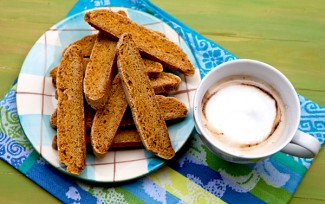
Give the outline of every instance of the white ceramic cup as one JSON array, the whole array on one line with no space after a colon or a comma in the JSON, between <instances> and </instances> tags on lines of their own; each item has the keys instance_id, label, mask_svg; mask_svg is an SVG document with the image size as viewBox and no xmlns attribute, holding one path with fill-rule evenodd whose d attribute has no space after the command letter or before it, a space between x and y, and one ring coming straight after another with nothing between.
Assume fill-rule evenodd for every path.
<instances>
[{"instance_id":1,"label":"white ceramic cup","mask_svg":"<svg viewBox=\"0 0 325 204\"><path fill-rule=\"evenodd\" d=\"M220 157L228 161L238 163L252 163L268 157L280 151L298 157L311 158L316 156L320 149L320 142L314 137L298 130L300 119L300 103L296 92L293 86L287 78L279 71L273 67L265 63L259 61L246 59L240 59L223 63L210 71L202 80L195 94L193 108L194 106L193 114L196 129L200 136L203 142L207 145L210 150ZM211 137L206 129L202 124L202 122L199 116L202 109L202 100L207 90L217 82L231 76L239 76L241 75L250 76L268 84L278 92L284 103L286 111L285 112L287 121L284 133L279 139L276 146L263 150L257 154L251 155L241 155L239 156L231 152L231 150L227 149L223 146L218 145Z\"/></svg>"}]
</instances>

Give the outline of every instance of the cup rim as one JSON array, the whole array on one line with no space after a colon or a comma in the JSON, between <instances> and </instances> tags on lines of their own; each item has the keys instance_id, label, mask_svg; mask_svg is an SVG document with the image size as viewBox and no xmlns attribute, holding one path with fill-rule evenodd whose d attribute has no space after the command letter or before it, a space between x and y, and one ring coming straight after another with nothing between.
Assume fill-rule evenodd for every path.
<instances>
[{"instance_id":1,"label":"cup rim","mask_svg":"<svg viewBox=\"0 0 325 204\"><path fill-rule=\"evenodd\" d=\"M196 129L197 129L200 136L205 138L210 144L212 146L218 150L230 156L242 159L253 160L268 157L280 151L291 141L294 136L296 131L298 130L301 112L300 109L300 105L297 93L293 86L289 80L284 74L274 67L264 62L256 60L250 59L237 59L225 62L213 68L204 76L199 85L196 91L194 96L193 113L193 117ZM295 104L295 110L297 113L297 119L294 121L290 121L290 125L292 126L292 131L287 133L286 139L282 143L276 147L271 149L271 151L266 152L256 155L237 155L228 150L215 144L212 140L213 139L205 134L207 134L202 125L199 118L199 113L201 109L198 106L202 100L204 94L202 94L202 98L198 98L199 91L202 89L204 83L208 83L207 82L215 72L228 66L230 66L234 63L248 63L246 62L257 64L272 70L277 75L285 82L292 93L296 96L292 100ZM213 82L216 83L217 81Z\"/></svg>"}]
</instances>

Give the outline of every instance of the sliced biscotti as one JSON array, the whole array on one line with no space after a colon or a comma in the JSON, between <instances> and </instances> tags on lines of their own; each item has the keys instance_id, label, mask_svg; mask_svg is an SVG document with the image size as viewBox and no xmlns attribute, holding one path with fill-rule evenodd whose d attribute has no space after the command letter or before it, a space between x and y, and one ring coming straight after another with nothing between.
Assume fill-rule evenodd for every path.
<instances>
[{"instance_id":1,"label":"sliced biscotti","mask_svg":"<svg viewBox=\"0 0 325 204\"><path fill-rule=\"evenodd\" d=\"M161 63L153 61L149 59L143 58L144 66L145 64L144 70L148 75L148 76L152 78L153 81L157 80L154 78L159 78L159 74L163 72L163 67ZM52 79L52 83L53 87L56 87L56 80L57 70L58 66L54 67L50 72L51 73L49 73ZM90 58L83 58L82 63L83 61L83 65L84 71L85 71L88 64L90 60ZM176 80L174 79L173 80L169 82L172 83L176 82ZM157 82L154 82L154 86L157 86ZM156 90L160 90L158 86ZM167 79L167 77L163 77L166 79ZM174 77L169 77L171 78L176 78ZM166 85L165 82L164 82L165 86ZM160 93L162 93L161 90ZM174 76L176 76L175 74Z\"/></svg>"},{"instance_id":2,"label":"sliced biscotti","mask_svg":"<svg viewBox=\"0 0 325 204\"><path fill-rule=\"evenodd\" d=\"M52 79L52 83L53 87L56 87L56 79L58 66L57 66L53 68L52 69L49 74L50 74L50 75ZM82 61L83 67L84 72L89 61L89 58L83 58Z\"/></svg>"},{"instance_id":3,"label":"sliced biscotti","mask_svg":"<svg viewBox=\"0 0 325 204\"><path fill-rule=\"evenodd\" d=\"M93 120L95 115L96 111L90 107L87 103L84 103L85 121L86 129L89 130L91 129ZM50 124L52 128L56 129L57 127L57 109L55 109L53 113L51 115L50 120Z\"/></svg>"},{"instance_id":4,"label":"sliced biscotti","mask_svg":"<svg viewBox=\"0 0 325 204\"><path fill-rule=\"evenodd\" d=\"M181 81L180 77L179 77L176 75L170 73L162 72L155 77L150 78L150 84L153 88L156 94L159 93L169 93L170 91L177 90Z\"/></svg>"},{"instance_id":5,"label":"sliced biscotti","mask_svg":"<svg viewBox=\"0 0 325 204\"><path fill-rule=\"evenodd\" d=\"M58 66L55 66L55 67L51 69L50 73L49 73L52 79L52 84L55 88L56 86L56 80L57 74Z\"/></svg>"},{"instance_id":6,"label":"sliced biscotti","mask_svg":"<svg viewBox=\"0 0 325 204\"><path fill-rule=\"evenodd\" d=\"M90 130L92 126L93 120L95 116L96 112L97 111L92 108L91 107L90 105L85 102L84 104L85 118L86 130Z\"/></svg>"},{"instance_id":7,"label":"sliced biscotti","mask_svg":"<svg viewBox=\"0 0 325 204\"><path fill-rule=\"evenodd\" d=\"M116 13L121 15L127 17L127 13L123 10L118 10Z\"/></svg>"},{"instance_id":8,"label":"sliced biscotti","mask_svg":"<svg viewBox=\"0 0 325 204\"><path fill-rule=\"evenodd\" d=\"M144 64L148 66L145 66L144 70L150 77L150 83L151 85L154 89L156 94L165 93L178 89L181 79L176 75L170 73L162 72L162 68L163 69L161 64L147 59L143 59ZM51 70L50 74L52 77L52 83L55 88L56 86L56 75L57 67L56 67ZM83 61L84 67L86 67L89 60L88 58L84 58Z\"/></svg>"},{"instance_id":9,"label":"sliced biscotti","mask_svg":"<svg viewBox=\"0 0 325 204\"><path fill-rule=\"evenodd\" d=\"M163 73L163 67L161 63L153 61L149 59L143 58L144 64L145 65L144 70L151 78L157 78L162 71ZM52 79L52 84L55 88L56 86L56 75L58 66L55 67L51 69L50 73L49 73ZM90 58L83 58L82 63L83 61L83 65L84 71L85 71L88 64L90 60Z\"/></svg>"},{"instance_id":10,"label":"sliced biscotti","mask_svg":"<svg viewBox=\"0 0 325 204\"><path fill-rule=\"evenodd\" d=\"M90 58L83 58L83 62L82 60L83 64L83 68L84 72L85 72L88 64L90 60Z\"/></svg>"},{"instance_id":11,"label":"sliced biscotti","mask_svg":"<svg viewBox=\"0 0 325 204\"><path fill-rule=\"evenodd\" d=\"M68 47L72 45L76 45L80 47L81 51L82 58L83 57L90 57L93 47L97 37L97 34L91 34L93 35L88 35L72 43L63 50L62 54L63 56L65 52Z\"/></svg>"},{"instance_id":12,"label":"sliced biscotti","mask_svg":"<svg viewBox=\"0 0 325 204\"><path fill-rule=\"evenodd\" d=\"M160 95L157 95L156 97L158 101L161 113L165 121L166 120L170 120L174 119L183 118L187 116L188 115L188 111L186 105L175 97L168 97Z\"/></svg>"},{"instance_id":13,"label":"sliced biscotti","mask_svg":"<svg viewBox=\"0 0 325 204\"><path fill-rule=\"evenodd\" d=\"M153 77L157 77L162 71L163 73L163 67L161 63L154 61L149 59L143 58L144 66L144 71L149 75L147 76Z\"/></svg>"},{"instance_id":14,"label":"sliced biscotti","mask_svg":"<svg viewBox=\"0 0 325 204\"><path fill-rule=\"evenodd\" d=\"M85 21L95 28L101 31L113 39L119 39L123 33L128 33L132 34L133 39L141 53L150 58L160 62L164 65L170 68L185 74L186 75L193 75L195 71L194 67L190 61L187 56L180 47L170 40L162 35L154 31L143 26L139 25L128 18L124 16L109 10L105 9L99 9L90 11L85 14Z\"/></svg>"},{"instance_id":15,"label":"sliced biscotti","mask_svg":"<svg viewBox=\"0 0 325 204\"><path fill-rule=\"evenodd\" d=\"M126 12L123 10L119 10L115 13L122 15L126 17L128 17ZM165 34L164 34L159 31L153 31L156 32L158 34L164 36L162 37L166 37Z\"/></svg>"},{"instance_id":16,"label":"sliced biscotti","mask_svg":"<svg viewBox=\"0 0 325 204\"><path fill-rule=\"evenodd\" d=\"M164 120L170 120L182 118L186 117L188 115L188 111L186 105L175 97L168 97L161 95L156 95L156 98L159 104L159 110ZM120 126L129 126L134 124L134 123L131 112L127 110L124 115L122 120Z\"/></svg>"},{"instance_id":17,"label":"sliced biscotti","mask_svg":"<svg viewBox=\"0 0 325 204\"><path fill-rule=\"evenodd\" d=\"M132 39L131 34L123 34L120 38L117 47L117 63L119 74L121 78L124 91L129 105L131 109L134 121L143 143L147 150L153 152L158 156L165 159L171 159L175 154L168 132L166 124L159 111L159 105L153 89L150 85L149 79L143 70L143 62L135 43Z\"/></svg>"},{"instance_id":18,"label":"sliced biscotti","mask_svg":"<svg viewBox=\"0 0 325 204\"><path fill-rule=\"evenodd\" d=\"M56 87L56 80L57 74L58 66L54 67L50 72L51 73L49 73L52 79L52 83L53 87L57 88ZM56 99L57 97L57 92L56 94Z\"/></svg>"},{"instance_id":19,"label":"sliced biscotti","mask_svg":"<svg viewBox=\"0 0 325 204\"><path fill-rule=\"evenodd\" d=\"M111 93L107 102L103 108L98 110L95 115L91 130L91 141L94 153L97 157L101 157L105 155L114 143L119 126L124 126L134 124L133 119L131 114L130 118L126 118L124 114L127 108L127 102L121 82L119 75L117 75L113 82ZM171 97L166 97L161 95L157 95L156 97L159 104L159 110L164 120L169 120L178 118L182 118L187 116L187 108L182 102L175 98ZM130 147L132 142L130 142L133 138L131 133L129 140L130 145L125 145ZM123 131L124 138L128 138ZM124 146L122 143L120 146ZM123 117L124 123L122 120Z\"/></svg>"},{"instance_id":20,"label":"sliced biscotti","mask_svg":"<svg viewBox=\"0 0 325 204\"><path fill-rule=\"evenodd\" d=\"M84 91L85 97L88 103L92 108L96 110L102 108L107 100L112 81L116 73L116 70L114 66L114 62L116 46L116 42L112 41L106 37L99 33L96 40L91 54L90 59L85 71L84 84Z\"/></svg>"},{"instance_id":21,"label":"sliced biscotti","mask_svg":"<svg viewBox=\"0 0 325 204\"><path fill-rule=\"evenodd\" d=\"M176 75L169 73L162 72L160 73L157 72L155 77L150 77L150 84L154 90L156 94L166 94L170 92L171 91L177 90L181 81L180 77L179 77ZM53 84L53 80L52 78L52 82ZM56 97L57 99L57 96Z\"/></svg>"},{"instance_id":22,"label":"sliced biscotti","mask_svg":"<svg viewBox=\"0 0 325 204\"><path fill-rule=\"evenodd\" d=\"M82 56L80 47L73 45L68 48L64 54L63 58L60 63L57 73L57 88L58 96L57 119L57 138L58 154L60 162L61 162L67 166L67 171L73 174L79 174L84 169L85 165L86 152L85 129L84 102L82 84L83 79Z\"/></svg>"},{"instance_id":23,"label":"sliced biscotti","mask_svg":"<svg viewBox=\"0 0 325 204\"><path fill-rule=\"evenodd\" d=\"M161 113L164 120L171 120L183 118L187 116L188 112L187 108L184 103L183 103L176 98L172 97L168 97L160 95L156 95L159 105L159 109ZM101 117L105 117L104 111L97 111L95 112L89 105L85 104L85 113L86 129L90 130L93 124L93 120L96 113L98 118ZM134 121L133 120L131 111L128 109L126 109L124 115L120 124L120 126L127 126L134 125ZM53 129L57 128L57 110L55 110L52 114L50 118L50 124ZM102 128L105 129L109 126L105 123ZM107 105L102 109L106 108L109 109L109 105ZM99 123L94 124L98 126ZM103 112L100 114L98 113ZM114 85L114 80L113 83Z\"/></svg>"},{"instance_id":24,"label":"sliced biscotti","mask_svg":"<svg viewBox=\"0 0 325 204\"><path fill-rule=\"evenodd\" d=\"M142 141L136 128L125 129L119 128L117 131L112 143L111 148L118 148L133 147L131 148L139 147L143 147Z\"/></svg>"},{"instance_id":25,"label":"sliced biscotti","mask_svg":"<svg viewBox=\"0 0 325 204\"><path fill-rule=\"evenodd\" d=\"M119 74L114 79L111 91L108 100L105 105L102 109L97 110L92 124L91 133L91 141L94 153L97 157L101 157L105 155L110 148L123 116L128 104L126 99Z\"/></svg>"},{"instance_id":26,"label":"sliced biscotti","mask_svg":"<svg viewBox=\"0 0 325 204\"><path fill-rule=\"evenodd\" d=\"M142 141L135 127L133 128L119 128L116 133L113 140L111 147L112 149L121 148L125 149L126 148L132 148L143 147ZM57 150L57 135L54 135L52 139L52 148L56 150ZM87 139L90 136L86 136L86 141L87 145L89 145L91 141Z\"/></svg>"},{"instance_id":27,"label":"sliced biscotti","mask_svg":"<svg viewBox=\"0 0 325 204\"><path fill-rule=\"evenodd\" d=\"M57 127L57 107L51 115L50 118L50 124L53 129L56 129Z\"/></svg>"}]
</instances>

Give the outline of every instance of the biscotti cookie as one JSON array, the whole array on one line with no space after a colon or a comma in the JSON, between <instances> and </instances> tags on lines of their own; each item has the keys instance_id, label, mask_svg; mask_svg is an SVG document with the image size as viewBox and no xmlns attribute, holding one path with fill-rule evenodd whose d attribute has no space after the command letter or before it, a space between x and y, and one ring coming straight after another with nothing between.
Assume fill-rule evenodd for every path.
<instances>
[{"instance_id":1,"label":"biscotti cookie","mask_svg":"<svg viewBox=\"0 0 325 204\"><path fill-rule=\"evenodd\" d=\"M64 53L68 47L72 45L76 45L80 47L81 51L82 58L83 57L90 57L93 47L97 37L97 34L91 34L93 35L88 35L72 43L63 50L62 55L64 55Z\"/></svg>"},{"instance_id":2,"label":"biscotti cookie","mask_svg":"<svg viewBox=\"0 0 325 204\"><path fill-rule=\"evenodd\" d=\"M81 173L85 166L86 150L84 112L84 102L82 85L83 77L82 59L81 50L79 46L72 45L66 50L58 68L57 75L57 88L58 96L57 119L57 141L59 161L66 165L66 170L71 173L77 175Z\"/></svg>"},{"instance_id":3,"label":"biscotti cookie","mask_svg":"<svg viewBox=\"0 0 325 204\"><path fill-rule=\"evenodd\" d=\"M127 17L127 13L123 10L119 10L115 13L117 13L123 16Z\"/></svg>"},{"instance_id":4,"label":"biscotti cookie","mask_svg":"<svg viewBox=\"0 0 325 204\"><path fill-rule=\"evenodd\" d=\"M112 11L104 9L96 9L98 10L88 11L85 15L85 21L89 23L90 25L104 33L111 38L116 40L121 37L122 33L128 33L132 34L133 38L137 47L143 55L145 55L154 60L160 62L164 65L170 68L180 72L186 75L193 75L195 71L194 67L190 61L187 56L180 47L171 41L167 38L159 34L154 31L143 26L139 25L128 18L122 15L120 15Z\"/></svg>"},{"instance_id":5,"label":"biscotti cookie","mask_svg":"<svg viewBox=\"0 0 325 204\"><path fill-rule=\"evenodd\" d=\"M156 95L159 105L159 109L165 121L183 118L187 116L188 115L188 111L186 106L180 101L176 98L172 97L168 97L160 95ZM93 124L93 120L96 113L88 104L85 104L85 113L86 129L90 130ZM124 115L120 124L120 126L129 126L134 125L134 121L133 120L131 111L130 111L128 107L125 111ZM52 128L56 129L57 125L57 110L55 110L52 114L50 120L50 124ZM97 118L101 115L105 115L103 114L97 114ZM105 129L104 126L103 129ZM113 83L114 85L114 80Z\"/></svg>"},{"instance_id":6,"label":"biscotti cookie","mask_svg":"<svg viewBox=\"0 0 325 204\"><path fill-rule=\"evenodd\" d=\"M118 149L134 148L143 147L143 145L140 137L135 127L133 128L119 128L116 133L113 140L111 147L111 149L113 149L120 148ZM57 135L54 135L52 139L52 147L53 149L57 150ZM86 142L86 143L88 147L91 142L90 139L88 140L87 138L90 138L90 136L86 136Z\"/></svg>"},{"instance_id":7,"label":"biscotti cookie","mask_svg":"<svg viewBox=\"0 0 325 204\"><path fill-rule=\"evenodd\" d=\"M163 67L161 63L154 61L149 59L143 58L144 66L144 71L147 73L149 77L157 77L162 71L163 73Z\"/></svg>"},{"instance_id":8,"label":"biscotti cookie","mask_svg":"<svg viewBox=\"0 0 325 204\"><path fill-rule=\"evenodd\" d=\"M178 119L182 118L187 117L188 113L188 111L186 105L175 97L168 97L161 95L156 95L156 98L159 104L159 112L160 110L162 116L165 121L170 120ZM125 113L121 122L120 126L127 126L134 125L134 121L133 120L131 111L128 108L125 112Z\"/></svg>"},{"instance_id":9,"label":"biscotti cookie","mask_svg":"<svg viewBox=\"0 0 325 204\"><path fill-rule=\"evenodd\" d=\"M144 71L152 78L157 78L162 71L163 73L163 68L162 64L149 59L143 58L144 66L145 64ZM51 69L50 73L49 73L52 79L52 83L53 87L56 87L56 80L57 66ZM90 58L83 58L83 67L85 71L90 60Z\"/></svg>"},{"instance_id":10,"label":"biscotti cookie","mask_svg":"<svg viewBox=\"0 0 325 204\"><path fill-rule=\"evenodd\" d=\"M101 157L105 155L109 149L112 143L121 121L128 104L125 96L119 75L117 75L114 79L108 100L102 109L97 110L92 124L91 133L91 141L94 154L98 157Z\"/></svg>"},{"instance_id":11,"label":"biscotti cookie","mask_svg":"<svg viewBox=\"0 0 325 204\"><path fill-rule=\"evenodd\" d=\"M169 93L170 91L177 90L181 81L180 77L179 77L176 75L170 73L162 72L155 77L150 78L150 84L153 88L156 94L163 93Z\"/></svg>"},{"instance_id":12,"label":"biscotti cookie","mask_svg":"<svg viewBox=\"0 0 325 204\"><path fill-rule=\"evenodd\" d=\"M90 107L87 103L84 103L85 121L86 129L89 130L91 129L93 120L95 115L96 111ZM50 120L50 124L53 129L56 129L57 127L57 110L56 108L52 114L51 113Z\"/></svg>"},{"instance_id":13,"label":"biscotti cookie","mask_svg":"<svg viewBox=\"0 0 325 204\"><path fill-rule=\"evenodd\" d=\"M156 99L154 91L150 84L149 78L148 77L143 70L144 65L136 45L132 38L131 34L123 34L118 42L117 49L117 63L119 74L121 78L124 91L129 105L131 109L134 121L142 141L147 150L152 152L158 156L165 159L170 159L174 157L175 153L171 143L166 124L161 115L159 109L159 105Z\"/></svg>"},{"instance_id":14,"label":"biscotti cookie","mask_svg":"<svg viewBox=\"0 0 325 204\"><path fill-rule=\"evenodd\" d=\"M112 144L111 147L112 148L120 148L133 147L131 148L139 147L143 147L142 141L136 128L129 129L125 129L119 128L117 131Z\"/></svg>"},{"instance_id":15,"label":"biscotti cookie","mask_svg":"<svg viewBox=\"0 0 325 204\"><path fill-rule=\"evenodd\" d=\"M57 107L51 115L50 118L50 124L53 129L56 129L57 127Z\"/></svg>"},{"instance_id":16,"label":"biscotti cookie","mask_svg":"<svg viewBox=\"0 0 325 204\"><path fill-rule=\"evenodd\" d=\"M85 97L88 103L92 108L96 110L102 108L107 100L110 88L111 88L112 81L115 75L116 71L115 67L113 66L114 62L116 46L116 42L112 41L100 33L98 35L91 54L90 59L85 71L84 84L84 91Z\"/></svg>"},{"instance_id":17,"label":"biscotti cookie","mask_svg":"<svg viewBox=\"0 0 325 204\"><path fill-rule=\"evenodd\" d=\"M170 91L177 90L181 81L180 77L176 75L170 73L160 72L162 71L162 67L160 63L157 63L153 61L145 59L143 59L144 64L148 64L145 66L144 71L150 76L150 84L153 88L156 94L158 94L169 93ZM52 79L52 83L55 88L56 86L55 87L56 80L56 75L54 76L53 74ZM84 65L86 61L84 57L83 62ZM55 91L55 98L57 98L57 94ZM51 72L54 71L53 69Z\"/></svg>"},{"instance_id":18,"label":"biscotti cookie","mask_svg":"<svg viewBox=\"0 0 325 204\"><path fill-rule=\"evenodd\" d=\"M170 73L160 72L158 67L159 67L160 62L156 67L156 65L153 61L149 60L142 60L145 62L151 61L147 67L145 67L144 71L147 72L148 76L152 76L150 78L150 83L154 90L156 94L165 94L171 92L169 91L177 90L181 81L181 79L176 75ZM56 86L56 75L52 77L52 83L55 88ZM55 97L57 100L57 92L55 92ZM84 59L83 62L85 61Z\"/></svg>"},{"instance_id":19,"label":"biscotti cookie","mask_svg":"<svg viewBox=\"0 0 325 204\"><path fill-rule=\"evenodd\" d=\"M50 73L49 73L52 79L52 83L53 87L57 88L56 87L56 80L57 74L58 66L55 66L55 67L51 69Z\"/></svg>"},{"instance_id":20,"label":"biscotti cookie","mask_svg":"<svg viewBox=\"0 0 325 204\"><path fill-rule=\"evenodd\" d=\"M58 66L57 66L53 68L52 69L49 74L50 74L50 75L52 79L52 83L53 87L56 87L56 79ZM82 62L83 64L83 70L85 71L87 65L89 61L89 58L83 58Z\"/></svg>"},{"instance_id":21,"label":"biscotti cookie","mask_svg":"<svg viewBox=\"0 0 325 204\"><path fill-rule=\"evenodd\" d=\"M95 116L96 112L96 110L95 110L85 101L84 105L85 117L86 130L90 130L92 126L93 120Z\"/></svg>"}]
</instances>

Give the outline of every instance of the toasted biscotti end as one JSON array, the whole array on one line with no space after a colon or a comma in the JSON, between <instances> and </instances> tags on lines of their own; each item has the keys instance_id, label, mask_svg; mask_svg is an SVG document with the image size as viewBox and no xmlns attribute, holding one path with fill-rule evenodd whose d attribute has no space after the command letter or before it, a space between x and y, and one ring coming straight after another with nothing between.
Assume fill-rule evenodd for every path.
<instances>
[{"instance_id":1,"label":"toasted biscotti end","mask_svg":"<svg viewBox=\"0 0 325 204\"><path fill-rule=\"evenodd\" d=\"M133 42L131 34L123 34L120 39L117 46L117 64L126 98L131 109L133 118L138 132L145 147L149 151L164 159L169 159L174 158L175 152L172 146L166 124L159 111L159 105L156 99L154 91L150 84L149 78L148 77L143 70L144 65L139 52L134 41Z\"/></svg>"},{"instance_id":2,"label":"toasted biscotti end","mask_svg":"<svg viewBox=\"0 0 325 204\"><path fill-rule=\"evenodd\" d=\"M163 71L163 67L161 63L153 61L154 60L148 60L150 59L143 58L144 64L145 65L144 69L148 76L154 78L158 77L159 74ZM55 66L50 72L50 76L52 77L52 83L53 87L56 87L56 78L57 68L59 67ZM82 63L83 63L83 67L84 71L85 71L88 64L90 60L90 58L83 58Z\"/></svg>"},{"instance_id":3,"label":"toasted biscotti end","mask_svg":"<svg viewBox=\"0 0 325 204\"><path fill-rule=\"evenodd\" d=\"M117 10L117 13L123 16L127 17L127 13L123 10L119 10L118 12Z\"/></svg>"},{"instance_id":4,"label":"toasted biscotti end","mask_svg":"<svg viewBox=\"0 0 325 204\"><path fill-rule=\"evenodd\" d=\"M142 141L139 134L136 129L137 128L127 129L119 128L115 136L111 147L114 148L119 148L124 147L122 148L129 147L143 147Z\"/></svg>"},{"instance_id":5,"label":"toasted biscotti end","mask_svg":"<svg viewBox=\"0 0 325 204\"><path fill-rule=\"evenodd\" d=\"M91 130L92 125L96 112L97 111L92 108L91 107L90 105L85 102L84 104L85 108L84 106L85 114L85 120L86 130Z\"/></svg>"},{"instance_id":6,"label":"toasted biscotti end","mask_svg":"<svg viewBox=\"0 0 325 204\"><path fill-rule=\"evenodd\" d=\"M188 111L186 105L175 97L168 97L161 95L156 95L156 98L159 104L159 108L163 118L167 121L168 120L172 120L187 117L188 113ZM127 109L125 113L121 122L120 126L124 127L125 126L129 126L134 125L134 123L130 109Z\"/></svg>"},{"instance_id":7,"label":"toasted biscotti end","mask_svg":"<svg viewBox=\"0 0 325 204\"><path fill-rule=\"evenodd\" d=\"M93 109L97 110L103 107L108 98L110 88L114 77L116 73L116 69L113 65L115 56L116 42L112 41L100 33L98 35L91 54L90 60L88 64L85 72L84 85L84 91L85 97L88 103Z\"/></svg>"},{"instance_id":8,"label":"toasted biscotti end","mask_svg":"<svg viewBox=\"0 0 325 204\"><path fill-rule=\"evenodd\" d=\"M121 122L120 125L120 127L125 128L123 127L130 126L134 125L134 122L132 117L132 113L130 107L128 106L125 112Z\"/></svg>"},{"instance_id":9,"label":"toasted biscotti end","mask_svg":"<svg viewBox=\"0 0 325 204\"><path fill-rule=\"evenodd\" d=\"M117 13L123 16L128 17L126 12L123 10L119 10L115 13ZM155 31L156 33L164 37L166 37L164 33L157 31Z\"/></svg>"},{"instance_id":10,"label":"toasted biscotti end","mask_svg":"<svg viewBox=\"0 0 325 204\"><path fill-rule=\"evenodd\" d=\"M86 138L85 136L86 140L86 150L87 148L86 152L91 152L92 150L90 140L90 134L89 136L88 132L86 132ZM57 141L57 135L55 134L52 139L52 145L51 145L54 150L58 150Z\"/></svg>"},{"instance_id":11,"label":"toasted biscotti end","mask_svg":"<svg viewBox=\"0 0 325 204\"><path fill-rule=\"evenodd\" d=\"M85 104L85 121L86 129L89 130L91 129L93 120L95 115L96 111L90 107L87 103L83 103ZM50 124L53 129L56 129L57 127L57 109L55 109L55 110L51 115L50 120Z\"/></svg>"},{"instance_id":12,"label":"toasted biscotti end","mask_svg":"<svg viewBox=\"0 0 325 204\"><path fill-rule=\"evenodd\" d=\"M156 95L156 97L158 101L161 113L163 116L164 120L169 120L187 117L188 113L188 110L185 104L176 98L174 97L168 97L161 95Z\"/></svg>"},{"instance_id":13,"label":"toasted biscotti end","mask_svg":"<svg viewBox=\"0 0 325 204\"><path fill-rule=\"evenodd\" d=\"M97 34L91 34L93 35L88 35L74 42L69 45L63 50L62 54L63 56L66 50L66 49L72 45L76 45L80 47L81 51L81 52L82 57L90 57L95 41L97 37Z\"/></svg>"},{"instance_id":14,"label":"toasted biscotti end","mask_svg":"<svg viewBox=\"0 0 325 204\"><path fill-rule=\"evenodd\" d=\"M84 72L85 72L88 64L90 60L90 58L83 58L82 62L83 64L83 68Z\"/></svg>"},{"instance_id":15,"label":"toasted biscotti end","mask_svg":"<svg viewBox=\"0 0 325 204\"><path fill-rule=\"evenodd\" d=\"M138 148L143 147L143 145L140 137L136 129L134 128L128 128L130 129L123 128L119 128L114 137L113 142L111 146L112 149L119 149L134 148ZM57 150L58 146L57 145L57 135L54 135L52 139L52 148L55 150ZM90 140L90 136L88 135L86 135L86 144L90 146L91 141ZM89 149L89 153L91 150L92 149Z\"/></svg>"},{"instance_id":16,"label":"toasted biscotti end","mask_svg":"<svg viewBox=\"0 0 325 204\"><path fill-rule=\"evenodd\" d=\"M159 73L157 77L151 78L150 79L150 84L153 88L156 94L164 93L168 93L171 91L177 90L181 82L181 78L176 75L170 73L162 72L160 73Z\"/></svg>"},{"instance_id":17,"label":"toasted biscotti end","mask_svg":"<svg viewBox=\"0 0 325 204\"><path fill-rule=\"evenodd\" d=\"M56 66L53 68L52 69L49 74L50 74L50 75L52 79L52 84L55 89L56 87L56 78L58 66Z\"/></svg>"},{"instance_id":18,"label":"toasted biscotti end","mask_svg":"<svg viewBox=\"0 0 325 204\"><path fill-rule=\"evenodd\" d=\"M83 170L85 166L86 154L85 128L84 115L84 102L82 85L83 77L82 59L80 47L73 45L67 49L60 63L57 73L57 86L58 96L57 119L57 141L59 161L66 165L66 170L73 174L79 175Z\"/></svg>"},{"instance_id":19,"label":"toasted biscotti end","mask_svg":"<svg viewBox=\"0 0 325 204\"><path fill-rule=\"evenodd\" d=\"M115 75L109 97L104 107L96 112L91 130L91 140L93 151L96 157L103 157L107 153L111 146L123 116L128 104L125 96L119 75Z\"/></svg>"},{"instance_id":20,"label":"toasted biscotti end","mask_svg":"<svg viewBox=\"0 0 325 204\"><path fill-rule=\"evenodd\" d=\"M110 37L114 39L118 39L122 34L127 33L132 34L133 39L141 53L149 58L154 60L160 62L171 69L178 71L184 74L189 76L194 75L195 69L193 65L186 54L178 45L171 41L166 37L152 30L138 24L126 17L118 14L112 11L104 9L95 10L86 12L85 17L85 21L95 28L101 31Z\"/></svg>"},{"instance_id":21,"label":"toasted biscotti end","mask_svg":"<svg viewBox=\"0 0 325 204\"><path fill-rule=\"evenodd\" d=\"M151 60L144 58L143 57L144 67L145 69L144 70L148 75L150 77L157 77L162 71L163 73L163 67L161 63Z\"/></svg>"},{"instance_id":22,"label":"toasted biscotti end","mask_svg":"<svg viewBox=\"0 0 325 204\"><path fill-rule=\"evenodd\" d=\"M58 149L57 142L57 135L55 134L52 139L52 145L51 145L53 149L57 150Z\"/></svg>"},{"instance_id":23,"label":"toasted biscotti end","mask_svg":"<svg viewBox=\"0 0 325 204\"><path fill-rule=\"evenodd\" d=\"M93 120L95 115L96 111L90 107L86 102L85 104L85 121L86 129L89 130L91 129ZM53 129L56 129L57 127L57 109L55 109L53 113L51 115L50 120L50 124Z\"/></svg>"},{"instance_id":24,"label":"toasted biscotti end","mask_svg":"<svg viewBox=\"0 0 325 204\"><path fill-rule=\"evenodd\" d=\"M52 78L56 78L58 66L54 66L56 67L52 68L51 72L50 70L50 75Z\"/></svg>"},{"instance_id":25,"label":"toasted biscotti end","mask_svg":"<svg viewBox=\"0 0 325 204\"><path fill-rule=\"evenodd\" d=\"M56 129L57 127L57 109L55 109L53 113L51 115L50 120L50 124L53 129Z\"/></svg>"},{"instance_id":26,"label":"toasted biscotti end","mask_svg":"<svg viewBox=\"0 0 325 204\"><path fill-rule=\"evenodd\" d=\"M49 73L52 79L52 83L53 87L57 88L56 87L56 79L58 66L54 67L50 72L51 73ZM83 64L83 70L85 71L87 65L89 61L89 58L83 58L82 62Z\"/></svg>"}]
</instances>

